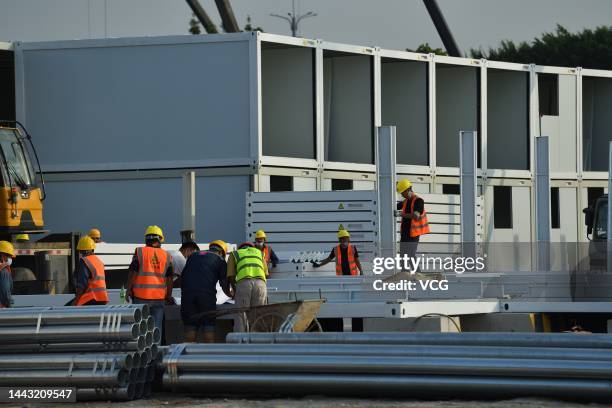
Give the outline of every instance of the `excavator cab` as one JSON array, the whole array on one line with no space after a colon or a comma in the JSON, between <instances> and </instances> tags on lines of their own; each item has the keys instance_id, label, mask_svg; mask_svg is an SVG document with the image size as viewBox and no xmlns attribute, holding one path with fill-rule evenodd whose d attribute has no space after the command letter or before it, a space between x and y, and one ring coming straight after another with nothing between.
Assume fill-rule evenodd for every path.
<instances>
[{"instance_id":1,"label":"excavator cab","mask_svg":"<svg viewBox=\"0 0 612 408\"><path fill-rule=\"evenodd\" d=\"M28 135L24 136L19 127L13 127L0 124L0 235L4 240L8 236L20 233L33 233L42 232L44 227L43 218L44 183L41 172L40 182L38 181L31 162L28 147L28 143L35 155L37 155Z\"/></svg>"}]
</instances>

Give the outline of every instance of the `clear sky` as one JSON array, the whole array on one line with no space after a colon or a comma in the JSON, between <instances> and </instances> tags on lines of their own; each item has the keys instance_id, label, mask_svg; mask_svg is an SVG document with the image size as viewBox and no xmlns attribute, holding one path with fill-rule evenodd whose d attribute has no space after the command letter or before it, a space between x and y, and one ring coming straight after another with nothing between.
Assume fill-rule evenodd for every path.
<instances>
[{"instance_id":1,"label":"clear sky","mask_svg":"<svg viewBox=\"0 0 612 408\"><path fill-rule=\"evenodd\" d=\"M0 41L27 41L88 38L187 34L191 12L184 0L0 0ZM612 0L437 0L462 50L497 45L502 39L529 40L543 32L552 31L558 22L572 31L612 24ZM362 45L373 45L394 49L414 48L425 41L434 46L441 46L441 42L421 0L295 0L302 12L315 11L319 16L302 21L300 32L301 36ZM286 21L271 17L270 13L284 14L291 10L291 0L230 0L240 25L245 25L247 14L252 17L254 25L262 26L267 33L290 34ZM212 19L220 25L220 19L213 0L200 0Z\"/></svg>"}]
</instances>

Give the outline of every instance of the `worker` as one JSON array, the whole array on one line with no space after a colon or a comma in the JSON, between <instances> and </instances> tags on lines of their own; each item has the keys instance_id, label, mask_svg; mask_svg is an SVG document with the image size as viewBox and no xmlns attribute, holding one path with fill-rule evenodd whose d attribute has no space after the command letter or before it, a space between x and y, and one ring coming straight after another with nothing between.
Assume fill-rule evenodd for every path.
<instances>
[{"instance_id":1,"label":"worker","mask_svg":"<svg viewBox=\"0 0 612 408\"><path fill-rule=\"evenodd\" d=\"M335 259L336 267L336 275L356 275L363 274L362 266L359 259L359 255L356 247L350 243L350 235L348 231L344 229L340 229L337 235L339 242L337 246L333 248L329 256L319 263L317 262L311 262L316 269L327 264Z\"/></svg>"},{"instance_id":2,"label":"worker","mask_svg":"<svg viewBox=\"0 0 612 408\"><path fill-rule=\"evenodd\" d=\"M166 252L171 255L172 259L173 266L174 286L180 287L180 280L182 272L190 255L195 252L199 252L200 250L199 246L193 241L185 241L178 250L167 250Z\"/></svg>"},{"instance_id":3,"label":"worker","mask_svg":"<svg viewBox=\"0 0 612 408\"><path fill-rule=\"evenodd\" d=\"M77 245L77 249L79 257L79 263L77 269L76 295L73 304L77 306L88 305L102 305L107 304L109 300L106 288L105 277L105 268L103 262L94 254L95 250L96 244L90 236L85 236L80 238Z\"/></svg>"},{"instance_id":4,"label":"worker","mask_svg":"<svg viewBox=\"0 0 612 408\"><path fill-rule=\"evenodd\" d=\"M267 292L266 281L268 274L267 266L263 259L262 252L258 249L250 242L246 242L239 245L238 249L230 254L227 264L227 277L232 287L231 290L234 294L234 298L236 307L250 307L264 305L267 299ZM234 332L243 332L247 330L245 318L243 314L239 313L234 320Z\"/></svg>"},{"instance_id":5,"label":"worker","mask_svg":"<svg viewBox=\"0 0 612 408\"><path fill-rule=\"evenodd\" d=\"M28 234L17 234L13 236L16 243L24 243L29 242L30 239Z\"/></svg>"},{"instance_id":6,"label":"worker","mask_svg":"<svg viewBox=\"0 0 612 408\"><path fill-rule=\"evenodd\" d=\"M156 326L161 332L163 327L164 309L165 304L173 304L172 294L173 282L173 269L172 258L161 246L164 240L163 230L159 227L155 225L147 227L145 234L145 246L137 248L129 268L128 286L126 295L126 299L136 304L148 304Z\"/></svg>"},{"instance_id":7,"label":"worker","mask_svg":"<svg viewBox=\"0 0 612 408\"><path fill-rule=\"evenodd\" d=\"M402 179L397 182L396 187L397 192L402 195L403 200L397 204L396 216L401 217L401 226L400 253L411 258L415 258L420 236L430 232L423 199L415 194L412 188L412 183L407 179Z\"/></svg>"},{"instance_id":8,"label":"worker","mask_svg":"<svg viewBox=\"0 0 612 408\"><path fill-rule=\"evenodd\" d=\"M274 268L280 262L277 256L270 246L266 243L267 239L265 232L262 230L257 230L255 238L255 246L262 251L264 261L270 270L270 264Z\"/></svg>"},{"instance_id":9,"label":"worker","mask_svg":"<svg viewBox=\"0 0 612 408\"><path fill-rule=\"evenodd\" d=\"M216 310L217 296L217 284L219 283L224 293L229 297L233 297L227 278L227 265L226 261L227 245L222 239L211 242L207 251L196 251L187 260L182 276L181 299L181 316L184 326L185 342L196 342L198 333L201 329L205 343L211 343L215 342L215 326L216 320L214 314Z\"/></svg>"},{"instance_id":10,"label":"worker","mask_svg":"<svg viewBox=\"0 0 612 408\"><path fill-rule=\"evenodd\" d=\"M7 241L0 241L0 308L7 308L11 307L12 301L12 293L13 283L11 267L12 261L15 256L13 245Z\"/></svg>"},{"instance_id":11,"label":"worker","mask_svg":"<svg viewBox=\"0 0 612 408\"><path fill-rule=\"evenodd\" d=\"M97 244L102 242L101 239L101 234L100 230L96 228L92 228L88 233L88 236Z\"/></svg>"}]
</instances>

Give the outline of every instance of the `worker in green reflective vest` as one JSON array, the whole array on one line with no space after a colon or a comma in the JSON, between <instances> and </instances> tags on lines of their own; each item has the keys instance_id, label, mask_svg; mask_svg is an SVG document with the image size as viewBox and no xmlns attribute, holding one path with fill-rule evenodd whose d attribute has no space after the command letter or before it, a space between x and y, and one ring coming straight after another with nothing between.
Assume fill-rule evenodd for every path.
<instances>
[{"instance_id":1,"label":"worker in green reflective vest","mask_svg":"<svg viewBox=\"0 0 612 408\"><path fill-rule=\"evenodd\" d=\"M258 306L266 304L267 298L267 293L266 280L268 276L268 270L267 265L264 261L262 252L250 242L245 242L239 246L237 250L231 253L227 262L227 277L234 290L235 296L234 298L236 307L249 307ZM247 331L247 324L243 313L238 313L234 320L234 332L243 332Z\"/></svg>"}]
</instances>

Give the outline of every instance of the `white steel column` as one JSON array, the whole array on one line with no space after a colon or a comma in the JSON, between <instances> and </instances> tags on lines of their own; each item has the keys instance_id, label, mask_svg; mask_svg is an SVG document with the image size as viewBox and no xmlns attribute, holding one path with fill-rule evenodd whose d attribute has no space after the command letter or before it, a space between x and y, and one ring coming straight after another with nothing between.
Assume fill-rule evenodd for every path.
<instances>
[{"instance_id":1,"label":"white steel column","mask_svg":"<svg viewBox=\"0 0 612 408\"><path fill-rule=\"evenodd\" d=\"M460 215L461 239L463 244L470 244L476 242L476 233L477 229L476 222L477 172L477 131L462 131L459 133L460 147Z\"/></svg>"},{"instance_id":2,"label":"white steel column","mask_svg":"<svg viewBox=\"0 0 612 408\"><path fill-rule=\"evenodd\" d=\"M394 214L396 199L396 130L395 126L379 127L376 133L376 145L377 187L378 203L379 251L380 257L394 257L397 253L397 221Z\"/></svg>"},{"instance_id":3,"label":"white steel column","mask_svg":"<svg viewBox=\"0 0 612 408\"><path fill-rule=\"evenodd\" d=\"M549 140L547 136L541 136L536 139L535 197L536 195L535 205L536 207L535 220L537 252L537 259L538 271L548 271L550 268L550 251L549 253L551 219L550 208L550 179L549 156Z\"/></svg>"}]
</instances>

